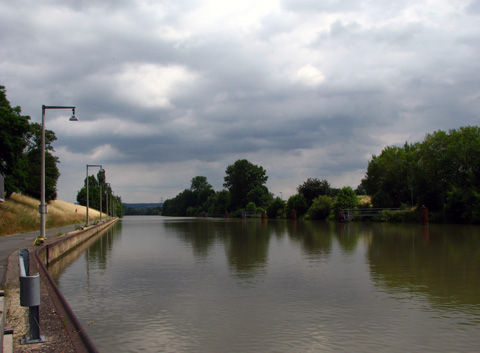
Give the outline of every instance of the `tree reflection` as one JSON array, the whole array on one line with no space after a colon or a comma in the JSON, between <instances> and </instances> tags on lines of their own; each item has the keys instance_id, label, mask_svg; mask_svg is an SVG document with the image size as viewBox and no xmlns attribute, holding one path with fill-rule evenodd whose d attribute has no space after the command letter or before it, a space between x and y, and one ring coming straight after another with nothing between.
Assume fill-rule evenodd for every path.
<instances>
[{"instance_id":1,"label":"tree reflection","mask_svg":"<svg viewBox=\"0 0 480 353\"><path fill-rule=\"evenodd\" d=\"M358 242L362 235L361 231L358 227L352 226L352 224L339 223L335 223L336 237L341 248L345 253L354 253L358 245Z\"/></svg>"},{"instance_id":2,"label":"tree reflection","mask_svg":"<svg viewBox=\"0 0 480 353\"><path fill-rule=\"evenodd\" d=\"M418 225L410 226L400 226L384 225L384 227L376 227L367 254L372 277L377 285L396 291L419 293L427 294L430 301L436 304L473 304L480 305L479 293L480 289L480 235L478 227L443 225L431 225L426 228Z\"/></svg>"},{"instance_id":3,"label":"tree reflection","mask_svg":"<svg viewBox=\"0 0 480 353\"><path fill-rule=\"evenodd\" d=\"M186 243L191 244L192 246L194 256L202 260L208 257L209 251L214 245L217 238L222 236L221 235L226 224L222 221L213 221L198 219L192 219L188 220L184 220L181 222L165 222L164 225L166 229L172 231Z\"/></svg>"},{"instance_id":4,"label":"tree reflection","mask_svg":"<svg viewBox=\"0 0 480 353\"><path fill-rule=\"evenodd\" d=\"M268 255L268 249L270 237L270 227L267 226L265 221L255 220L243 220L241 227L237 225L229 229L228 240L226 244L226 252L230 268L234 270L237 276L243 278L252 278L259 274L266 264Z\"/></svg>"},{"instance_id":5,"label":"tree reflection","mask_svg":"<svg viewBox=\"0 0 480 353\"><path fill-rule=\"evenodd\" d=\"M299 243L301 245L303 252L312 257L323 257L331 254L332 247L333 223L320 221L311 221L307 222L301 221L296 222L290 222L288 229L289 235L292 240Z\"/></svg>"}]
</instances>

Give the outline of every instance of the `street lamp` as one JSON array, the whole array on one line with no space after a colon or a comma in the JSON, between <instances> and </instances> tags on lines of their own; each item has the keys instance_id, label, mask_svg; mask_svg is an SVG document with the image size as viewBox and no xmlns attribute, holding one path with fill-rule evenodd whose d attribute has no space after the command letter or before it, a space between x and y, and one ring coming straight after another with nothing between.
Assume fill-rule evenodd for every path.
<instances>
[{"instance_id":1,"label":"street lamp","mask_svg":"<svg viewBox=\"0 0 480 353\"><path fill-rule=\"evenodd\" d=\"M106 213L107 219L109 216L109 203L108 205L109 199L109 193L110 183L105 183L106 202Z\"/></svg>"},{"instance_id":2,"label":"street lamp","mask_svg":"<svg viewBox=\"0 0 480 353\"><path fill-rule=\"evenodd\" d=\"M45 202L45 111L48 109L72 109L72 115L68 121L78 121L75 115L75 106L48 106L42 105L42 136L41 159L41 203L39 208L39 212L41 216L41 221L40 238L45 240L46 236L46 215L48 211L47 206Z\"/></svg>"},{"instance_id":3,"label":"street lamp","mask_svg":"<svg viewBox=\"0 0 480 353\"><path fill-rule=\"evenodd\" d=\"M86 210L86 223L87 227L89 224L89 185L88 176L89 178L88 169L90 167L99 167L101 172L103 170L102 165L88 165L87 163L86 168L86 192L87 196L86 205L87 203ZM101 191L100 193L100 204L101 202ZM101 209L101 204L100 206L100 211Z\"/></svg>"}]
</instances>

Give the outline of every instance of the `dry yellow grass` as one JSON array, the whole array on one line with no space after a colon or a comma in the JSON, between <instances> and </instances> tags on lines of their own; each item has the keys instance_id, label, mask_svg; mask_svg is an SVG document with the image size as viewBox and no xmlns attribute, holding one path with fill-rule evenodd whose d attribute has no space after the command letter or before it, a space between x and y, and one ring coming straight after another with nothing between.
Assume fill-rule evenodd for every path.
<instances>
[{"instance_id":1,"label":"dry yellow grass","mask_svg":"<svg viewBox=\"0 0 480 353\"><path fill-rule=\"evenodd\" d=\"M40 220L39 207L40 201L23 195L13 194L10 199L7 199L4 203L0 203L0 236L35 231L40 229ZM46 216L46 228L52 228L70 224L85 222L86 218L86 207L58 200L54 200L48 206L48 213ZM89 220L100 219L100 212L96 210L89 208ZM104 213L101 217L105 217Z\"/></svg>"},{"instance_id":2,"label":"dry yellow grass","mask_svg":"<svg viewBox=\"0 0 480 353\"><path fill-rule=\"evenodd\" d=\"M371 206L371 196L367 195L359 195L358 197L360 204L364 204L365 205L370 204Z\"/></svg>"}]
</instances>

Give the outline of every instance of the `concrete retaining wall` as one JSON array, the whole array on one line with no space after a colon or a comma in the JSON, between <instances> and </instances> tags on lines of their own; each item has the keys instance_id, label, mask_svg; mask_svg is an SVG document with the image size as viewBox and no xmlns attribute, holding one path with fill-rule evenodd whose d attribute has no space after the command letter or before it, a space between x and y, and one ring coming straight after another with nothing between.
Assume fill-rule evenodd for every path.
<instances>
[{"instance_id":1,"label":"concrete retaining wall","mask_svg":"<svg viewBox=\"0 0 480 353\"><path fill-rule=\"evenodd\" d=\"M114 224L119 218L113 218L109 220L97 225L86 228L84 230L72 232L59 239L47 244L38 251L39 258L42 259L43 263L46 265L53 262L60 257L88 239Z\"/></svg>"}]
</instances>

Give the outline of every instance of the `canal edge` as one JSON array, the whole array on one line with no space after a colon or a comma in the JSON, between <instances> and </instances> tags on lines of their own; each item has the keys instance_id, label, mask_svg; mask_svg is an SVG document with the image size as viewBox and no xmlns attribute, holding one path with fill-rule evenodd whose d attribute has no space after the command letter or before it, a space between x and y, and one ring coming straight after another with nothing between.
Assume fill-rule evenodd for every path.
<instances>
[{"instance_id":1,"label":"canal edge","mask_svg":"<svg viewBox=\"0 0 480 353\"><path fill-rule=\"evenodd\" d=\"M5 312L8 316L6 325L13 330L13 352L59 351L64 352L98 352L98 351L48 271L46 254L48 249L49 256L48 263L53 262L97 234L115 224L118 218L114 218L82 230L70 232L58 237L47 239L44 245L40 247L31 246L26 248L30 251L31 265L31 272L40 274L41 282L40 326L41 334L47 338L45 343L36 344L20 345L20 339L28 333L28 307L21 307L19 295L19 278L18 251L13 252L8 259L5 277Z\"/></svg>"}]
</instances>

